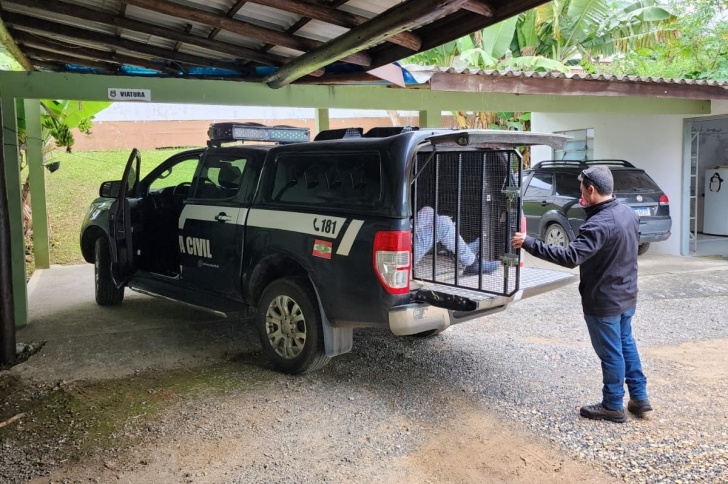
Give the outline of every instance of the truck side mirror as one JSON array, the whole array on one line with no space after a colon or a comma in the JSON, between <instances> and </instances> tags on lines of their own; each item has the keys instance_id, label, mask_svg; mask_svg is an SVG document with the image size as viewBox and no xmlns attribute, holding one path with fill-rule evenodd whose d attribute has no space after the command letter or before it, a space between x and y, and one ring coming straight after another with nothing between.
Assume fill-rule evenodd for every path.
<instances>
[{"instance_id":1,"label":"truck side mirror","mask_svg":"<svg viewBox=\"0 0 728 484\"><path fill-rule=\"evenodd\" d=\"M122 181L106 181L101 184L99 191L99 196L106 198L118 198L119 192Z\"/></svg>"}]
</instances>

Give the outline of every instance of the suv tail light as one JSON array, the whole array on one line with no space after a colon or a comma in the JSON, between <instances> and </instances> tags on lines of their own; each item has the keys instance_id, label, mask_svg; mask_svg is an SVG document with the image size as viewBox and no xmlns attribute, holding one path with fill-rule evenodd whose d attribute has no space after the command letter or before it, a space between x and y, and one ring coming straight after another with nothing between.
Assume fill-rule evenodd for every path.
<instances>
[{"instance_id":1,"label":"suv tail light","mask_svg":"<svg viewBox=\"0 0 728 484\"><path fill-rule=\"evenodd\" d=\"M661 206L665 206L669 205L669 201L668 197L664 194L660 196L659 203Z\"/></svg>"},{"instance_id":2,"label":"suv tail light","mask_svg":"<svg viewBox=\"0 0 728 484\"><path fill-rule=\"evenodd\" d=\"M411 231L381 231L376 233L374 240L373 255L373 265L382 285L390 294L405 294L409 292L411 261L412 238Z\"/></svg>"}]
</instances>

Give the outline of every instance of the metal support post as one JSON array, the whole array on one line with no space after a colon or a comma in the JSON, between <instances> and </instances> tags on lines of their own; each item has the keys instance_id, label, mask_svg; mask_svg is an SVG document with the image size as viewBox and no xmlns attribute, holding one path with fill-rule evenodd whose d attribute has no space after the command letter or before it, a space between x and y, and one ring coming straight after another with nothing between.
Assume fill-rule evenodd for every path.
<instances>
[{"instance_id":1,"label":"metal support post","mask_svg":"<svg viewBox=\"0 0 728 484\"><path fill-rule=\"evenodd\" d=\"M317 134L324 130L328 130L330 125L329 118L329 109L324 108L320 109L315 109L315 134Z\"/></svg>"},{"instance_id":2,"label":"metal support post","mask_svg":"<svg viewBox=\"0 0 728 484\"><path fill-rule=\"evenodd\" d=\"M441 111L437 110L427 110L423 111L419 111L419 128L438 128L442 127L442 116Z\"/></svg>"},{"instance_id":3,"label":"metal support post","mask_svg":"<svg viewBox=\"0 0 728 484\"><path fill-rule=\"evenodd\" d=\"M40 104L38 100L24 100L25 109L27 155L29 170L33 231L33 246L36 269L45 269L50 267L50 248L47 211L45 174L42 151L43 143L41 131Z\"/></svg>"},{"instance_id":4,"label":"metal support post","mask_svg":"<svg viewBox=\"0 0 728 484\"><path fill-rule=\"evenodd\" d=\"M0 365L14 362L16 355L15 347L16 343L15 336L15 317L13 299L13 289L10 238L10 222L8 210L5 168L5 157L3 151L0 151ZM3 130L0 134L0 142L5 140ZM11 161L17 164L16 159Z\"/></svg>"},{"instance_id":5,"label":"metal support post","mask_svg":"<svg viewBox=\"0 0 728 484\"><path fill-rule=\"evenodd\" d=\"M16 327L27 325L28 315L28 309L24 244L21 191L21 183L17 137L16 103L12 97L2 96L0 100L2 127L4 170L7 204L6 208L9 220L10 254L10 261L12 273L12 285L15 321Z\"/></svg>"}]
</instances>

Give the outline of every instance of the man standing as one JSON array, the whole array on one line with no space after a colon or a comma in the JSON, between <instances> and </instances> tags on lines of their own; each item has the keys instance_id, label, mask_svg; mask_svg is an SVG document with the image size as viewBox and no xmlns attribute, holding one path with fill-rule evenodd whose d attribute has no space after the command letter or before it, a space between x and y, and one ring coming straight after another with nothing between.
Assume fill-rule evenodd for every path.
<instances>
[{"instance_id":1,"label":"man standing","mask_svg":"<svg viewBox=\"0 0 728 484\"><path fill-rule=\"evenodd\" d=\"M635 312L637 299L637 254L639 238L639 218L632 209L622 204L612 196L613 178L608 166L598 165L584 170L580 175L582 202L585 206L586 218L576 239L565 249L547 245L523 233L516 233L511 240L515 248L522 248L538 258L569 268L580 266L580 291L584 315L593 347L601 362L603 377L603 398L601 403L581 407L580 415L592 419L626 422L626 415L623 408L624 386L626 381L630 397L628 410L639 417L652 410L646 391L646 381L631 328L631 320Z\"/></svg>"}]
</instances>

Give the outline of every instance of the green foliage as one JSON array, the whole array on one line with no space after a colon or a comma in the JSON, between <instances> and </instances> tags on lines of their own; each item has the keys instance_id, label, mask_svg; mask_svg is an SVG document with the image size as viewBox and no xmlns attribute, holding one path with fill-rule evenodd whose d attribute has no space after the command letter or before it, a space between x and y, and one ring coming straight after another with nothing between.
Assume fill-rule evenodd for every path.
<instances>
[{"instance_id":1,"label":"green foliage","mask_svg":"<svg viewBox=\"0 0 728 484\"><path fill-rule=\"evenodd\" d=\"M110 102L93 102L58 100L41 100L41 123L44 130L43 136L46 143L52 138L57 146L66 148L70 152L75 140L71 130L78 127L81 132L89 134L94 116L111 104Z\"/></svg>"},{"instance_id":2,"label":"green foliage","mask_svg":"<svg viewBox=\"0 0 728 484\"><path fill-rule=\"evenodd\" d=\"M52 234L51 259L52 264L76 264L84 262L79 249L79 231L86 211L91 201L97 197L101 182L121 179L130 151L75 152L70 154L62 150L54 150L48 156L55 161L60 161L62 168L46 178L49 220L53 228ZM141 176L143 177L163 161L181 150L176 149L142 150ZM174 177L179 173L177 169L166 181L175 185Z\"/></svg>"},{"instance_id":3,"label":"green foliage","mask_svg":"<svg viewBox=\"0 0 728 484\"><path fill-rule=\"evenodd\" d=\"M725 12L728 7L726 0L703 0L699 1L671 0L670 9L677 13L677 18L672 21L674 34L651 49L636 49L601 70L609 73L672 78L681 77L699 79L728 80L728 21L716 12Z\"/></svg>"}]
</instances>

